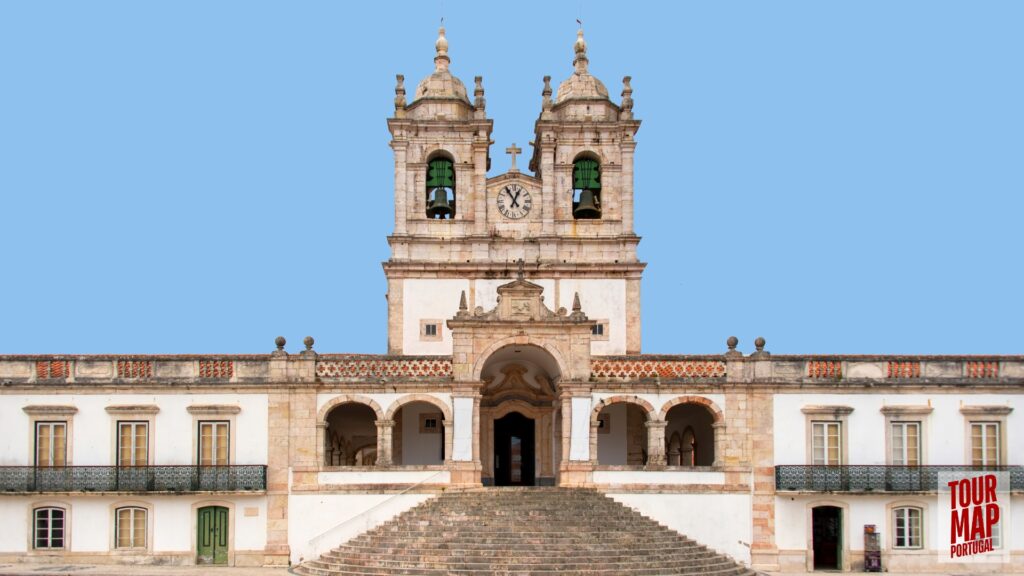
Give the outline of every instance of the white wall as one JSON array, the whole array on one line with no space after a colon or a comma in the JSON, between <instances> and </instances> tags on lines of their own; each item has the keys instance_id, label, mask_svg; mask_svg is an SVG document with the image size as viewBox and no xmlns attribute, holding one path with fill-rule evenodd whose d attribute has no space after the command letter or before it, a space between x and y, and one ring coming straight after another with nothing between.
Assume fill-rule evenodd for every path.
<instances>
[{"instance_id":1,"label":"white wall","mask_svg":"<svg viewBox=\"0 0 1024 576\"><path fill-rule=\"evenodd\" d=\"M439 409L435 406L425 403L415 403L404 406L401 411L402 423L402 450L401 465L426 465L443 464L441 453L444 440L443 428L439 427L437 433L420 433L420 414L437 414L439 421L444 418Z\"/></svg>"},{"instance_id":2,"label":"white wall","mask_svg":"<svg viewBox=\"0 0 1024 576\"><path fill-rule=\"evenodd\" d=\"M751 500L748 494L645 494L609 493L609 497L632 508L666 526L738 561L750 565L750 547L752 537Z\"/></svg>"},{"instance_id":3,"label":"white wall","mask_svg":"<svg viewBox=\"0 0 1024 576\"><path fill-rule=\"evenodd\" d=\"M403 284L403 352L407 355L450 355L452 348L451 333L444 321L453 317L458 310L461 292L466 290L468 299L469 281L457 279L404 279ZM440 320L442 341L420 341L420 320L433 319Z\"/></svg>"},{"instance_id":4,"label":"white wall","mask_svg":"<svg viewBox=\"0 0 1024 576\"><path fill-rule=\"evenodd\" d=\"M457 313L461 291L466 290L470 311L477 305L488 311L497 305L497 286L511 282L509 278L475 280L473 294L470 294L470 281L459 279L403 279L403 352L408 355L450 355L452 348L451 334L444 322ZM593 341L591 350L594 355L624 354L626 345L626 281L622 279L562 279L557 282L553 279L528 278L529 281L542 286L545 305L554 312L561 306L571 311L574 293L579 292L583 312L591 319L605 319L609 321L608 341ZM420 339L420 320L435 319L442 321L442 341L426 342Z\"/></svg>"},{"instance_id":5,"label":"white wall","mask_svg":"<svg viewBox=\"0 0 1024 576\"><path fill-rule=\"evenodd\" d=\"M806 416L800 411L804 406L821 405L840 405L855 408L848 418L848 464L875 465L886 465L885 442L885 416L879 410L886 405L932 405L932 414L922 417L924 424L923 446L926 456L925 465L957 465L968 464L965 450L967 439L966 417L960 413L960 405L1007 405L1015 408L1006 420L1007 464L1016 465L1024 464L1024 441L1018 440L1024 430L1024 395L950 393L946 394L859 394L838 393L834 394L778 394L774 396L774 451L776 464L807 464L807 443Z\"/></svg>"},{"instance_id":6,"label":"white wall","mask_svg":"<svg viewBox=\"0 0 1024 576\"><path fill-rule=\"evenodd\" d=\"M3 528L0 532L0 553L23 552L30 548L29 539L32 509L41 504L65 504L69 531L68 549L73 552L106 552L112 550L114 523L111 505L151 504L149 527L152 531L152 553L191 552L193 544L196 519L193 505L205 502L215 505L227 502L233 505L234 551L263 550L266 544L266 496L213 496L191 495L159 496L134 495L128 496L95 496L77 497L40 495L35 497L7 496L0 498L0 516L3 520ZM246 508L256 510L256 516L245 516Z\"/></svg>"},{"instance_id":7,"label":"white wall","mask_svg":"<svg viewBox=\"0 0 1024 576\"><path fill-rule=\"evenodd\" d=\"M622 279L561 279L559 283L559 305L571 311L574 294L579 292L582 310L591 320L607 319L609 323L607 334L608 341L593 341L591 348L592 354L601 355L626 354L626 281ZM549 304L553 310L556 308Z\"/></svg>"},{"instance_id":8,"label":"white wall","mask_svg":"<svg viewBox=\"0 0 1024 576\"><path fill-rule=\"evenodd\" d=\"M235 449L234 464L267 464L268 402L265 394L123 394L101 395L71 394L67 395L4 395L3 400L5 415L0 421L0 465L33 465L32 449L33 441L29 415L21 409L26 405L69 405L77 407L78 412L70 417L72 433L69 456L73 465L111 465L115 464L114 445L114 422L126 417L108 414L104 408L114 405L152 404L160 407L151 432L155 444L149 463L159 465L190 465L195 463L195 431L193 427L193 416L186 411L189 405L221 404L239 406L241 410L235 417L235 429L231 430L231 440ZM203 419L222 419L219 415Z\"/></svg>"},{"instance_id":9,"label":"white wall","mask_svg":"<svg viewBox=\"0 0 1024 576\"><path fill-rule=\"evenodd\" d=\"M432 494L407 493L403 494L339 494L293 495L289 496L288 530L292 564L315 558L362 533L370 530L403 512L432 498Z\"/></svg>"}]
</instances>

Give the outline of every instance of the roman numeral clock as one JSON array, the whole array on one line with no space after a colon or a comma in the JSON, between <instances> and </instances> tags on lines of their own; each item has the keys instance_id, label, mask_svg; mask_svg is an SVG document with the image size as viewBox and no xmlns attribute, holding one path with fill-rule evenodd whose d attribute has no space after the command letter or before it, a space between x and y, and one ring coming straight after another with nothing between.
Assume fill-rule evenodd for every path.
<instances>
[{"instance_id":1,"label":"roman numeral clock","mask_svg":"<svg viewBox=\"0 0 1024 576\"><path fill-rule=\"evenodd\" d=\"M518 184L513 183L502 187L498 191L496 201L499 212L505 217L511 219L520 219L527 215L532 207L532 199L528 191Z\"/></svg>"}]
</instances>

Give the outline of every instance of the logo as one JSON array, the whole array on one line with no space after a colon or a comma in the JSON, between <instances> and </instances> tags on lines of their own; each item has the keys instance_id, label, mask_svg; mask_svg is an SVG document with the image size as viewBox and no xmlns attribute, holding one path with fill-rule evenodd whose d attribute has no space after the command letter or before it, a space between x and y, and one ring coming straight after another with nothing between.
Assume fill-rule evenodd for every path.
<instances>
[{"instance_id":1,"label":"logo","mask_svg":"<svg viewBox=\"0 0 1024 576\"><path fill-rule=\"evenodd\" d=\"M948 541L946 547L939 546L940 560L945 562L976 563L1009 562L1009 550L1010 478L1007 472L974 471L970 472L939 472L938 480L939 539Z\"/></svg>"}]
</instances>

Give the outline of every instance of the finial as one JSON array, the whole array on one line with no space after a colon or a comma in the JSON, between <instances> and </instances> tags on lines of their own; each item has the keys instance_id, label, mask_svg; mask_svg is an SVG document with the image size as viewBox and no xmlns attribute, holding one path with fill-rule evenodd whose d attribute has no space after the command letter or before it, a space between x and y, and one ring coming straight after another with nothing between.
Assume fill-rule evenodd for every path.
<instances>
[{"instance_id":1,"label":"finial","mask_svg":"<svg viewBox=\"0 0 1024 576\"><path fill-rule=\"evenodd\" d=\"M404 109L406 105L406 92L404 86L404 75L398 74L396 77L397 84L395 90L395 109L398 110Z\"/></svg>"},{"instance_id":2,"label":"finial","mask_svg":"<svg viewBox=\"0 0 1024 576\"><path fill-rule=\"evenodd\" d=\"M280 356L287 355L287 352L283 349L286 343L286 339L282 336L275 337L276 350L272 354L272 356Z\"/></svg>"},{"instance_id":3,"label":"finial","mask_svg":"<svg viewBox=\"0 0 1024 576\"><path fill-rule=\"evenodd\" d=\"M461 293L459 308L459 312L464 312L468 311L467 299L465 289Z\"/></svg>"},{"instance_id":4,"label":"finial","mask_svg":"<svg viewBox=\"0 0 1024 576\"><path fill-rule=\"evenodd\" d=\"M740 341L736 336L729 336L727 342L728 350L726 354L727 357L735 357L742 356L742 353L735 349Z\"/></svg>"},{"instance_id":5,"label":"finial","mask_svg":"<svg viewBox=\"0 0 1024 576\"><path fill-rule=\"evenodd\" d=\"M448 50L448 42L445 36L445 29L443 25L439 29L439 33L438 38L435 43L436 55L434 59L437 71L447 69L450 59L447 54Z\"/></svg>"},{"instance_id":6,"label":"finial","mask_svg":"<svg viewBox=\"0 0 1024 576\"><path fill-rule=\"evenodd\" d=\"M307 351L312 351L315 341L313 337L311 336L306 336L303 341Z\"/></svg>"},{"instance_id":7,"label":"finial","mask_svg":"<svg viewBox=\"0 0 1024 576\"><path fill-rule=\"evenodd\" d=\"M574 298L572 308L573 312L581 312L581 304L579 294L578 292L574 292Z\"/></svg>"},{"instance_id":8,"label":"finial","mask_svg":"<svg viewBox=\"0 0 1024 576\"><path fill-rule=\"evenodd\" d=\"M588 59L586 53L587 46L584 37L582 23L577 33L577 38L574 44L575 57L573 63L576 68L576 73L586 73L587 69Z\"/></svg>"},{"instance_id":9,"label":"finial","mask_svg":"<svg viewBox=\"0 0 1024 576\"><path fill-rule=\"evenodd\" d=\"M546 111L552 107L552 90L550 82L551 76L543 76L544 86L542 93L543 98L542 103L542 109Z\"/></svg>"},{"instance_id":10,"label":"finial","mask_svg":"<svg viewBox=\"0 0 1024 576\"><path fill-rule=\"evenodd\" d=\"M632 94L633 91L630 84L631 80L631 76L625 76L623 79L623 85L621 107L624 118L630 118L632 114L633 103Z\"/></svg>"},{"instance_id":11,"label":"finial","mask_svg":"<svg viewBox=\"0 0 1024 576\"><path fill-rule=\"evenodd\" d=\"M764 338L759 336L754 341L756 352L751 356L758 357L768 356L770 353L764 350L766 342Z\"/></svg>"},{"instance_id":12,"label":"finial","mask_svg":"<svg viewBox=\"0 0 1024 576\"><path fill-rule=\"evenodd\" d=\"M481 110L485 108L486 102L484 96L484 89L482 83L482 76L475 76L475 91L474 89L475 100L474 105L477 110Z\"/></svg>"},{"instance_id":13,"label":"finial","mask_svg":"<svg viewBox=\"0 0 1024 576\"><path fill-rule=\"evenodd\" d=\"M517 262L517 280L521 281L524 280L524 276L525 274L524 269L524 265L525 265L524 261L521 257Z\"/></svg>"}]
</instances>

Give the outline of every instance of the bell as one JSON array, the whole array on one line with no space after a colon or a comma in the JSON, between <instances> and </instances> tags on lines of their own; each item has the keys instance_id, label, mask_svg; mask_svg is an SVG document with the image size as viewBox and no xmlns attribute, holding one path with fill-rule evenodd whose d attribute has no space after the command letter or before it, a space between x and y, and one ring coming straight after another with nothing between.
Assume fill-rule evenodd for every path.
<instances>
[{"instance_id":1,"label":"bell","mask_svg":"<svg viewBox=\"0 0 1024 576\"><path fill-rule=\"evenodd\" d=\"M442 187L438 187L433 190L433 197L427 204L427 208L426 213L429 218L442 218L451 217L453 212L451 204L449 202L446 189Z\"/></svg>"},{"instance_id":2,"label":"bell","mask_svg":"<svg viewBox=\"0 0 1024 576\"><path fill-rule=\"evenodd\" d=\"M600 218L600 203L599 199L595 194L593 190L581 190L579 201L573 211L573 214L576 219L593 219Z\"/></svg>"}]
</instances>

